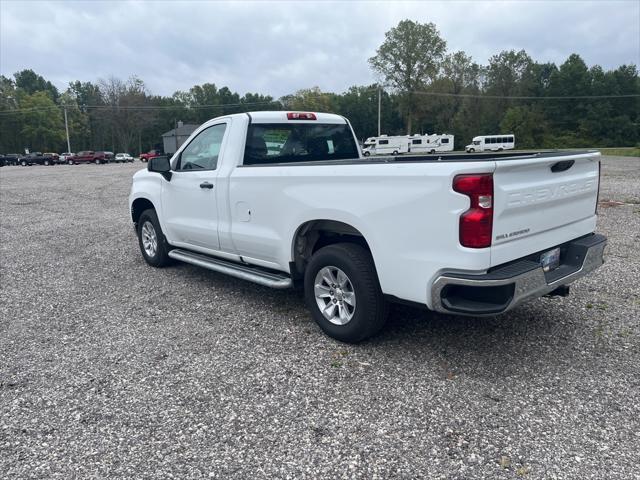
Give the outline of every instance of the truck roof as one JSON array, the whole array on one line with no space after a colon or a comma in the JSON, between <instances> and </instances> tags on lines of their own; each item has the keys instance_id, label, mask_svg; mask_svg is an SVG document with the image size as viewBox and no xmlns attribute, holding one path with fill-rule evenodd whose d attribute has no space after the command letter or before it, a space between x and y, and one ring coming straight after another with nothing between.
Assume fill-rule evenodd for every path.
<instances>
[{"instance_id":1,"label":"truck roof","mask_svg":"<svg viewBox=\"0 0 640 480\"><path fill-rule=\"evenodd\" d=\"M301 112L293 110L284 110L282 111L261 111L236 114L233 116L240 115L250 115L252 124L253 123L314 123L314 120L289 120L287 116L288 113L313 113L316 118L315 122L337 124L345 124L347 123L344 117L336 114L316 112Z\"/></svg>"}]
</instances>

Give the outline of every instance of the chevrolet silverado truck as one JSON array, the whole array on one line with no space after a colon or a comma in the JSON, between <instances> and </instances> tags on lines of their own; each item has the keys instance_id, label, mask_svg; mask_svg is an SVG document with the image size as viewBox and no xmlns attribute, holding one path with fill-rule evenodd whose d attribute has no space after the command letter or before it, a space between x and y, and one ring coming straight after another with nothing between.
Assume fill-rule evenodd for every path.
<instances>
[{"instance_id":1,"label":"chevrolet silverado truck","mask_svg":"<svg viewBox=\"0 0 640 480\"><path fill-rule=\"evenodd\" d=\"M151 158L146 169L135 173L129 200L130 212L144 260L153 267L163 267L177 260L274 288L302 287L308 308L323 332L343 342L358 342L376 333L385 323L389 301L410 302L447 314L480 316L501 314L535 297L568 294L568 284L602 266L606 237L595 233L600 168L599 151L569 152L453 154L443 156L363 157L349 122L342 116L323 113L289 112L253 112L213 118L197 129L172 157Z\"/></svg>"}]
</instances>

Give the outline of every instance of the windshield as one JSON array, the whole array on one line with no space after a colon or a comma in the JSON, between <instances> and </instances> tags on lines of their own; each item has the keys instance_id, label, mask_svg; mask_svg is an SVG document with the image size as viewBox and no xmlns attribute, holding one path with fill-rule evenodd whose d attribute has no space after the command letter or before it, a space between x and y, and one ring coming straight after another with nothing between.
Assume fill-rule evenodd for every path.
<instances>
[{"instance_id":1,"label":"windshield","mask_svg":"<svg viewBox=\"0 0 640 480\"><path fill-rule=\"evenodd\" d=\"M357 158L358 152L356 144L348 124L324 124L302 123L288 124L279 123L277 124L253 124L249 127L244 159L244 165L279 163L288 163Z\"/></svg>"},{"instance_id":2,"label":"windshield","mask_svg":"<svg viewBox=\"0 0 640 480\"><path fill-rule=\"evenodd\" d=\"M474 140L473 143L473 145L480 145L480 141L478 140Z\"/></svg>"}]
</instances>

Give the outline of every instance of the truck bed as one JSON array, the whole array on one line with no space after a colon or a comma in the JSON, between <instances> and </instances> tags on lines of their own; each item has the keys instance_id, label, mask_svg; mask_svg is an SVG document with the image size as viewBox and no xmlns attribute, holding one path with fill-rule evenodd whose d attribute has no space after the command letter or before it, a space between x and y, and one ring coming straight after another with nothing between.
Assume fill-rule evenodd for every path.
<instances>
[{"instance_id":1,"label":"truck bed","mask_svg":"<svg viewBox=\"0 0 640 480\"><path fill-rule=\"evenodd\" d=\"M515 152L493 152L471 153L442 153L423 155L411 155L383 156L369 157L335 160L321 160L319 161L276 163L255 164L250 167L264 167L337 165L371 164L398 163L426 163L449 162L472 162L493 161L514 160L520 158L524 159L537 158L559 158L576 155L594 153L598 150L578 150L564 151L537 151Z\"/></svg>"}]
</instances>

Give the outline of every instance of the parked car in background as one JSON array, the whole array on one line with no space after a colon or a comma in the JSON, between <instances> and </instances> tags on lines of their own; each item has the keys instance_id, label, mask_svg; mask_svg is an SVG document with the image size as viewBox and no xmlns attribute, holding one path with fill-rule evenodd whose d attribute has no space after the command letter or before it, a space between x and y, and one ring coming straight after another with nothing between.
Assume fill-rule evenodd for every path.
<instances>
[{"instance_id":1,"label":"parked car in background","mask_svg":"<svg viewBox=\"0 0 640 480\"><path fill-rule=\"evenodd\" d=\"M117 153L115 156L115 162L118 163L133 162L133 158L130 154L126 153Z\"/></svg>"},{"instance_id":2,"label":"parked car in background","mask_svg":"<svg viewBox=\"0 0 640 480\"><path fill-rule=\"evenodd\" d=\"M43 154L40 152L32 152L19 158L19 162L21 166L39 165L43 165L48 166L55 165L55 162L52 156Z\"/></svg>"},{"instance_id":3,"label":"parked car in background","mask_svg":"<svg viewBox=\"0 0 640 480\"><path fill-rule=\"evenodd\" d=\"M141 153L139 159L143 162L147 162L152 158L162 156L162 153L158 150L150 150L149 152L145 153Z\"/></svg>"},{"instance_id":4,"label":"parked car in background","mask_svg":"<svg viewBox=\"0 0 640 480\"><path fill-rule=\"evenodd\" d=\"M61 163L60 160L60 156L56 153L50 152L46 152L42 154L44 155L42 156L47 156L51 158L53 162L53 164L57 164Z\"/></svg>"},{"instance_id":5,"label":"parked car in background","mask_svg":"<svg viewBox=\"0 0 640 480\"><path fill-rule=\"evenodd\" d=\"M115 156L113 152L107 151L100 151L95 154L100 158L102 164L103 163L109 163L114 162L114 160Z\"/></svg>"},{"instance_id":6,"label":"parked car in background","mask_svg":"<svg viewBox=\"0 0 640 480\"><path fill-rule=\"evenodd\" d=\"M12 153L4 155L5 159L5 165L11 165L15 166L19 164L19 161L20 155L15 153Z\"/></svg>"},{"instance_id":7,"label":"parked car in background","mask_svg":"<svg viewBox=\"0 0 640 480\"><path fill-rule=\"evenodd\" d=\"M61 154L60 155L60 163L67 163L69 158L73 157L76 154L69 152L65 152Z\"/></svg>"},{"instance_id":8,"label":"parked car in background","mask_svg":"<svg viewBox=\"0 0 640 480\"><path fill-rule=\"evenodd\" d=\"M71 165L85 163L101 163L95 159L95 151L81 151L68 158L67 163Z\"/></svg>"},{"instance_id":9,"label":"parked car in background","mask_svg":"<svg viewBox=\"0 0 640 480\"><path fill-rule=\"evenodd\" d=\"M107 163L113 160L113 152L97 151L81 151L73 156L68 158L67 163L71 164L92 163L98 164Z\"/></svg>"}]
</instances>

